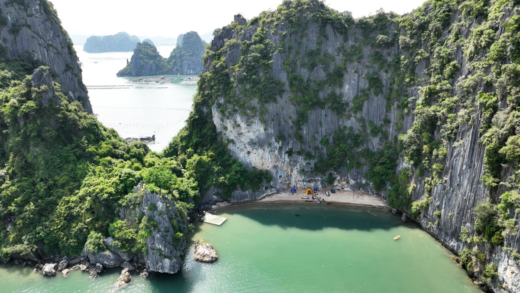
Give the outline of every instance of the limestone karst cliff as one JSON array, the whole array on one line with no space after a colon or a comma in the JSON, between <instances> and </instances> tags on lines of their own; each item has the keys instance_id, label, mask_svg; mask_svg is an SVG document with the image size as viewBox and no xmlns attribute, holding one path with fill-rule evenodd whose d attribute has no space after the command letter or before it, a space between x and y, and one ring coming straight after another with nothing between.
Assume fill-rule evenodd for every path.
<instances>
[{"instance_id":1,"label":"limestone karst cliff","mask_svg":"<svg viewBox=\"0 0 520 293\"><path fill-rule=\"evenodd\" d=\"M154 45L147 42L143 42L137 44L131 59L128 63L126 67L117 73L117 76L149 76L162 74L166 74L170 71L171 67L168 63L166 59L161 56Z\"/></svg>"},{"instance_id":2,"label":"limestone karst cliff","mask_svg":"<svg viewBox=\"0 0 520 293\"><path fill-rule=\"evenodd\" d=\"M169 58L162 58L153 44L148 44L144 42L138 45L135 50L131 60L124 69L117 73L118 76L133 76L156 75L168 74L171 75L194 75L202 73L202 56L204 53L205 47L204 43L196 32L189 32L186 34L179 36L177 45L171 53Z\"/></svg>"},{"instance_id":3,"label":"limestone karst cliff","mask_svg":"<svg viewBox=\"0 0 520 293\"><path fill-rule=\"evenodd\" d=\"M517 218L520 205L517 174L518 153L518 95L520 91L519 58L520 46L518 2L511 0L473 1L443 1L426 1L423 6L404 16L379 11L376 15L355 20L350 15L329 9L321 1L285 1L274 11L265 12L249 21L238 15L230 25L219 30L204 56L204 72L201 77L195 109L215 125L222 141L226 141L233 156L248 166L271 172L273 189L259 192L235 192L231 198L235 201L253 200L274 189L334 184L367 191L387 198L389 204L408 214L452 250L459 252L463 266L485 287L498 291L502 288L512 291L520 290L519 244Z\"/></svg>"},{"instance_id":4,"label":"limestone karst cliff","mask_svg":"<svg viewBox=\"0 0 520 293\"><path fill-rule=\"evenodd\" d=\"M179 209L173 201L166 195L153 194L140 183L129 196L125 206L120 211L120 223L137 235L143 236L138 250L130 250L119 240L115 240L110 237L103 240L104 248L97 251L89 251L87 242L84 253L92 264L100 263L105 267L119 267L125 262L134 263L139 266L146 267L147 271L174 274L180 270L182 263L181 257L186 247L186 239L182 236L188 232L188 221L185 209Z\"/></svg>"},{"instance_id":5,"label":"limestone karst cliff","mask_svg":"<svg viewBox=\"0 0 520 293\"><path fill-rule=\"evenodd\" d=\"M54 80L60 84L63 91L71 101L80 101L87 112L92 114L92 109L88 97L87 90L83 83L80 65L71 41L67 33L62 27L56 12L53 7L51 2L36 0L23 1L23 5L16 1L0 0L0 56L4 57L34 60L50 67L55 75Z\"/></svg>"},{"instance_id":6,"label":"limestone karst cliff","mask_svg":"<svg viewBox=\"0 0 520 293\"><path fill-rule=\"evenodd\" d=\"M56 12L48 0L0 1L0 136L0 250L0 262L23 261L28 265L50 260L49 267L65 269L69 263L66 256L78 263L86 245L85 256L95 263L92 274L101 272L103 267L128 266L128 260L144 266L151 272L175 273L180 267L188 230L187 215L199 201L199 187L194 178L199 173L192 162L201 158L211 165L211 159L190 154L182 163L171 157L159 157L142 142L127 143L112 129L106 128L93 116L86 90L81 81L80 65L65 31L61 28ZM201 181L214 179L208 175L197 178ZM241 164L223 155L229 164ZM183 169L190 170L185 177ZM139 185L135 195L132 191Z\"/></svg>"},{"instance_id":7,"label":"limestone karst cliff","mask_svg":"<svg viewBox=\"0 0 520 293\"><path fill-rule=\"evenodd\" d=\"M138 37L132 36L125 32L121 32L115 35L103 36L95 36L89 37L84 45L84 51L90 53L118 52L130 52L134 50L136 46L140 41Z\"/></svg>"}]
</instances>

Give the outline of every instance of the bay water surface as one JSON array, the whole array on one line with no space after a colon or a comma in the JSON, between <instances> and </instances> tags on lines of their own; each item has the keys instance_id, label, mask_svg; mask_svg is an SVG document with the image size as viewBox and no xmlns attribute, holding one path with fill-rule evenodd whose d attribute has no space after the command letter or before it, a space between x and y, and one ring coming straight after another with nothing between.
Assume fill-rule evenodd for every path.
<instances>
[{"instance_id":1,"label":"bay water surface","mask_svg":"<svg viewBox=\"0 0 520 293\"><path fill-rule=\"evenodd\" d=\"M203 238L213 245L219 256L219 260L212 264L202 264L194 261L192 247L188 252L181 272L175 275L163 275L151 274L146 280L134 274L131 284L120 292L376 292L395 293L440 292L466 293L481 292L452 259L453 255L428 234L412 223L403 224L398 217L386 210L354 207L295 204L257 204L226 208L216 212L228 219L221 227L203 223L197 226L191 241ZM0 270L0 292L116 292L114 285L122 269L107 270L95 280L89 279L88 274L75 271L66 279L60 275L54 278L47 278L33 272L31 268L1 265ZM401 235L401 239L394 241L395 235Z\"/></svg>"},{"instance_id":2,"label":"bay water surface","mask_svg":"<svg viewBox=\"0 0 520 293\"><path fill-rule=\"evenodd\" d=\"M181 79L186 76L173 76L177 79L174 83L158 84L145 84L132 82L133 78L116 77L117 72L125 67L127 60L131 59L133 52L97 53L87 53L83 51L83 46L74 46L81 63L83 74L83 81L89 91L89 96L94 112L100 122L107 127L113 128L124 138L156 135L156 144L148 144L151 149L158 152L162 151L185 125L193 104L193 97L196 91L196 84L189 85L180 84ZM163 57L168 57L174 47L162 46L157 49Z\"/></svg>"},{"instance_id":3,"label":"bay water surface","mask_svg":"<svg viewBox=\"0 0 520 293\"><path fill-rule=\"evenodd\" d=\"M75 270L66 279L60 275L51 279L33 272L32 268L0 264L0 292L230 292L385 292L392 293L421 292L443 292L466 293L481 292L452 259L453 255L433 238L413 223L403 224L398 217L385 210L353 207L294 204L256 204L226 208L216 212L229 220L220 227L204 224L197 225L191 241L203 238L213 245L220 259L214 264L201 264L193 260L193 247L189 249L181 272L175 275L151 274L146 280L134 273L131 284L123 290L116 290L114 285L120 273L120 268L107 270L93 281L87 274ZM164 84L138 84L127 78L117 78L116 73L125 66L132 53L113 53L91 54L82 51L82 46L75 46L82 65L84 82L89 89L89 95L95 114L104 125L116 129L123 138L155 134L157 141L149 147L155 151L162 151L185 124L192 106L196 85ZM166 58L174 47L159 47L160 53ZM395 235L401 235L401 239L394 241Z\"/></svg>"}]
</instances>

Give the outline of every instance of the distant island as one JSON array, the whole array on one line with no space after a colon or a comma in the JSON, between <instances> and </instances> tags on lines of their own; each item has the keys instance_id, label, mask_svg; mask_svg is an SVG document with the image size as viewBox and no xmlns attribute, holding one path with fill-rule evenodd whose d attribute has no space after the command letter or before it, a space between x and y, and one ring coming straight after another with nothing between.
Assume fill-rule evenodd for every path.
<instances>
[{"instance_id":1,"label":"distant island","mask_svg":"<svg viewBox=\"0 0 520 293\"><path fill-rule=\"evenodd\" d=\"M126 67L117 73L118 77L127 76L148 76L168 74L173 75L179 74L182 75L193 75L202 73L202 56L207 45L196 32L190 32L180 35L177 39L177 45L168 58L164 58L158 53L157 49L154 45L144 41L137 44L130 62L128 62Z\"/></svg>"},{"instance_id":2,"label":"distant island","mask_svg":"<svg viewBox=\"0 0 520 293\"><path fill-rule=\"evenodd\" d=\"M140 41L139 37L134 36L130 36L128 33L122 32L115 35L105 36L93 36L88 38L84 46L84 51L90 53L118 52L129 52L133 51L136 47L136 46Z\"/></svg>"},{"instance_id":3,"label":"distant island","mask_svg":"<svg viewBox=\"0 0 520 293\"><path fill-rule=\"evenodd\" d=\"M147 43L151 45L155 45L153 41L149 39L145 39L144 41L143 39L143 43Z\"/></svg>"}]
</instances>

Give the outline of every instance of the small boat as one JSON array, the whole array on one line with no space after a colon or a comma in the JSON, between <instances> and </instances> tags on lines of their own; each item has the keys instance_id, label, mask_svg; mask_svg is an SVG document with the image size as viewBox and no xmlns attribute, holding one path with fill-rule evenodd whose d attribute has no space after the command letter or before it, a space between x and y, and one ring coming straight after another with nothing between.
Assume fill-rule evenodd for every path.
<instances>
[{"instance_id":1,"label":"small boat","mask_svg":"<svg viewBox=\"0 0 520 293\"><path fill-rule=\"evenodd\" d=\"M295 214L296 217L299 217L301 215L299 214Z\"/></svg>"},{"instance_id":2,"label":"small boat","mask_svg":"<svg viewBox=\"0 0 520 293\"><path fill-rule=\"evenodd\" d=\"M398 234L395 238L394 236L394 240L397 240L401 238L400 234L399 236Z\"/></svg>"}]
</instances>

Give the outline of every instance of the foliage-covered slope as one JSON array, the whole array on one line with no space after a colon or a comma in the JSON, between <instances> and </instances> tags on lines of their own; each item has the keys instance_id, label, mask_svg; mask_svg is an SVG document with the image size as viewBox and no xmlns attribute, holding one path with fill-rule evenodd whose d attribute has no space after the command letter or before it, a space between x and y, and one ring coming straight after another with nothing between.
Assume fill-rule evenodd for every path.
<instances>
[{"instance_id":1,"label":"foliage-covered slope","mask_svg":"<svg viewBox=\"0 0 520 293\"><path fill-rule=\"evenodd\" d=\"M134 256L137 261L144 259L149 270L170 273L178 271L188 228L188 215L196 205L201 203L201 197L214 185L214 192L226 198L239 187L259 189L264 180L270 177L260 171L246 171L242 164L228 155L224 143L218 141L214 126L203 130L207 136L200 137L199 127L196 113L192 115L188 126L164 155L151 152L144 143L125 143L113 129L107 129L83 108L82 103L70 98L55 80L57 75L53 70L62 59L43 59L52 63L22 57L10 58L0 55L0 220L0 260L18 259L37 260L50 255L78 255L85 246L88 254L95 256L106 249ZM58 45L54 39L48 39L45 43L54 42L54 46L34 47L35 51L50 52L56 47L67 47L67 42ZM17 11L23 11L25 1L14 2ZM156 249L163 244L168 244L170 256L165 252ZM170 266L165 267L160 264L171 257ZM57 13L49 14L58 20ZM105 239L111 236L110 245ZM30 3L38 7L42 3ZM80 67L76 62L72 68Z\"/></svg>"}]
</instances>

